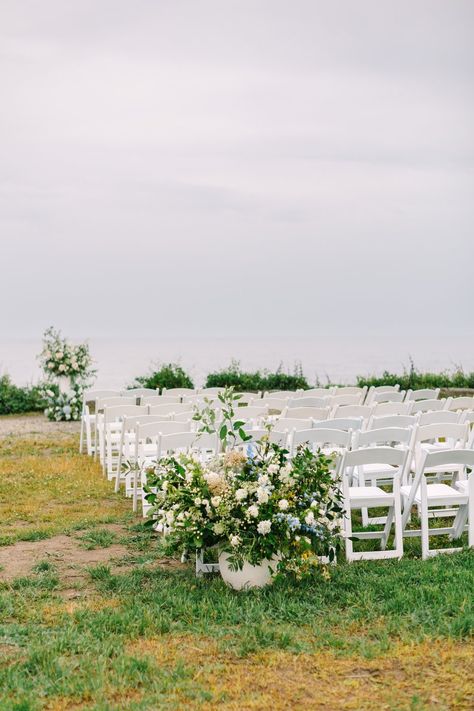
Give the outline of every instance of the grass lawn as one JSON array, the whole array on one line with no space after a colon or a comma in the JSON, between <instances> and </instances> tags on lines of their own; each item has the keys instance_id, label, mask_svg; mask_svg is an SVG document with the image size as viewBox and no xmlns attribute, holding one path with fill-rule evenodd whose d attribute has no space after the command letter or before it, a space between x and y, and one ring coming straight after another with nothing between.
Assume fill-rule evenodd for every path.
<instances>
[{"instance_id":1,"label":"grass lawn","mask_svg":"<svg viewBox=\"0 0 474 711\"><path fill-rule=\"evenodd\" d=\"M278 581L269 589L245 593L230 592L217 576L196 580L192 569L162 557L157 539L130 515L130 502L114 494L95 462L77 453L77 436L66 437L56 442L45 436L0 439L0 544L0 659L0 709L20 711L86 709L101 711L144 709L328 709L474 709L473 645L474 611L474 553L469 551L421 562L418 541L410 540L409 555L400 562L341 564L333 569L330 583L319 580L301 583Z\"/></svg>"}]
</instances>

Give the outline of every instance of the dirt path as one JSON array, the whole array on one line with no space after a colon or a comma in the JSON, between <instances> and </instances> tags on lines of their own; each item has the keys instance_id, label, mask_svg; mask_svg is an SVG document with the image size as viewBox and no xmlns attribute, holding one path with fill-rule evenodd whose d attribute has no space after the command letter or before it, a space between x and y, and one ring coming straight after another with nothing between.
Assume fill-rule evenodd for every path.
<instances>
[{"instance_id":1,"label":"dirt path","mask_svg":"<svg viewBox=\"0 0 474 711\"><path fill-rule=\"evenodd\" d=\"M0 438L16 435L24 437L25 436L45 435L49 436L53 435L56 437L63 438L80 432L80 422L50 422L43 414L28 414L21 416L0 416Z\"/></svg>"}]
</instances>

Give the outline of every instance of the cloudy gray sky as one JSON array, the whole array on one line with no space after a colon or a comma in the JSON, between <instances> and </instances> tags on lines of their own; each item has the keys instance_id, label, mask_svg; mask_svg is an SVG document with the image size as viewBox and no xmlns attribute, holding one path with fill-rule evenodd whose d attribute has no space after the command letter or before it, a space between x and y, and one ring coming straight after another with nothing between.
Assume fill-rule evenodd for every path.
<instances>
[{"instance_id":1,"label":"cloudy gray sky","mask_svg":"<svg viewBox=\"0 0 474 711\"><path fill-rule=\"evenodd\" d=\"M307 0L0 0L0 152L1 326L3 337L35 336L52 323L73 335L91 336L145 333L219 335L272 337L283 332L295 338L314 333L330 340L344 329L370 342L377 330L403 329L403 349L410 352L410 338L439 328L466 353L472 348L474 184L474 3L470 0Z\"/></svg>"}]
</instances>

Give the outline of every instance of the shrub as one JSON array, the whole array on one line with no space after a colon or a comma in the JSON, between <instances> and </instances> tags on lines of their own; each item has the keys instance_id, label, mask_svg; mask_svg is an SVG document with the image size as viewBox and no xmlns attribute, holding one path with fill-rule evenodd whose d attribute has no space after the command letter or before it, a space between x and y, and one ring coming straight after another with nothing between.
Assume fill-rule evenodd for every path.
<instances>
[{"instance_id":1,"label":"shrub","mask_svg":"<svg viewBox=\"0 0 474 711\"><path fill-rule=\"evenodd\" d=\"M241 371L238 361L232 361L231 365L227 368L207 375L205 387L224 387L233 386L236 392L246 392L272 390L287 390L308 389L309 385L302 371L301 365L296 365L293 374L284 373L281 365L274 373L266 371L245 372Z\"/></svg>"},{"instance_id":2,"label":"shrub","mask_svg":"<svg viewBox=\"0 0 474 711\"><path fill-rule=\"evenodd\" d=\"M161 365L160 369L146 376L140 376L135 378L135 382L131 387L143 387L163 390L163 388L169 389L177 387L182 388L193 388L194 384L189 375L183 370L181 366L171 363Z\"/></svg>"},{"instance_id":3,"label":"shrub","mask_svg":"<svg viewBox=\"0 0 474 711\"><path fill-rule=\"evenodd\" d=\"M393 385L400 384L401 389L405 390L410 389L433 388L452 388L456 389L467 388L474 388L474 372L469 373L465 373L461 366L457 366L453 372L445 371L438 373L427 372L423 373L417 370L413 361L410 358L410 367L404 369L402 374L396 374L384 371L382 375L378 377L373 376L369 377L357 376L357 385L361 387L366 386Z\"/></svg>"},{"instance_id":4,"label":"shrub","mask_svg":"<svg viewBox=\"0 0 474 711\"><path fill-rule=\"evenodd\" d=\"M6 374L0 377L0 415L42 411L45 407L45 403L41 395L39 388L34 386L28 387L20 387L13 384L9 376Z\"/></svg>"}]
</instances>

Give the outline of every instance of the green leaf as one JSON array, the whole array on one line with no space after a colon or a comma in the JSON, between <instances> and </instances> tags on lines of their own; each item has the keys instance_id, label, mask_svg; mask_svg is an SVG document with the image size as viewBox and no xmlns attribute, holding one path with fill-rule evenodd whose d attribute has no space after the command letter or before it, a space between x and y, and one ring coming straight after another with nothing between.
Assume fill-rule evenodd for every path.
<instances>
[{"instance_id":1,"label":"green leaf","mask_svg":"<svg viewBox=\"0 0 474 711\"><path fill-rule=\"evenodd\" d=\"M241 420L234 422L233 428L234 430L238 430L238 429L242 428L245 423L245 421L239 421Z\"/></svg>"},{"instance_id":2,"label":"green leaf","mask_svg":"<svg viewBox=\"0 0 474 711\"><path fill-rule=\"evenodd\" d=\"M221 428L219 434L220 439L223 440L226 438L228 431L227 425L223 424Z\"/></svg>"}]
</instances>

